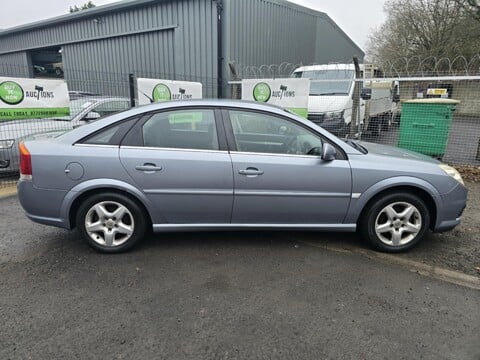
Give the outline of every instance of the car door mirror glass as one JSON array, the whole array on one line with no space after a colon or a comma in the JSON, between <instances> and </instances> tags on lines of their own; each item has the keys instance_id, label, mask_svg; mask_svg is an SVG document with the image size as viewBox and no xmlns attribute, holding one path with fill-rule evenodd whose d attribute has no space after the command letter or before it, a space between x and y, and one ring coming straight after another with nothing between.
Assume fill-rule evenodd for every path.
<instances>
[{"instance_id":1,"label":"car door mirror glass","mask_svg":"<svg viewBox=\"0 0 480 360\"><path fill-rule=\"evenodd\" d=\"M331 145L327 143L326 142L323 146L322 153L322 160L327 161L332 161L336 159L336 149Z\"/></svg>"}]
</instances>

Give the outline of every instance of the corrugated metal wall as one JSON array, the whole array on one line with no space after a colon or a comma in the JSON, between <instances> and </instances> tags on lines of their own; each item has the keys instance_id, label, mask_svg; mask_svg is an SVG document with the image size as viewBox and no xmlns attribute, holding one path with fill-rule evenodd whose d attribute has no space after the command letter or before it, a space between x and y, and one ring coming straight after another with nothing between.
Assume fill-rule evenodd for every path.
<instances>
[{"instance_id":1,"label":"corrugated metal wall","mask_svg":"<svg viewBox=\"0 0 480 360\"><path fill-rule=\"evenodd\" d=\"M364 52L355 45L349 37L345 35L341 29L327 16L318 18L317 35L315 54L315 63L324 64L329 62L348 63L352 63L353 56L357 56L361 62L364 56Z\"/></svg>"},{"instance_id":2,"label":"corrugated metal wall","mask_svg":"<svg viewBox=\"0 0 480 360\"><path fill-rule=\"evenodd\" d=\"M72 90L87 90L115 95L127 95L123 84L110 88L112 81L125 82L131 72L140 77L167 77L173 79L200 81L204 83L204 96L216 97L217 59L216 39L217 35L216 4L211 0L152 1L148 6L136 7L48 27L13 34L1 37L0 60L0 64L11 64L11 55L1 55L4 51L12 51L16 49L30 49L61 45L66 80L72 83ZM108 80L100 79L103 72Z\"/></svg>"},{"instance_id":3,"label":"corrugated metal wall","mask_svg":"<svg viewBox=\"0 0 480 360\"><path fill-rule=\"evenodd\" d=\"M0 55L0 76L23 77L29 77L33 71L29 65L27 54L26 52L18 52L2 55Z\"/></svg>"},{"instance_id":4,"label":"corrugated metal wall","mask_svg":"<svg viewBox=\"0 0 480 360\"><path fill-rule=\"evenodd\" d=\"M225 46L226 62L234 61L241 64L258 66L264 64L279 64L283 62L298 63L302 61L306 63L314 62L315 56L317 25L317 17L302 10L271 1L259 0L225 0L225 17L228 23L225 29Z\"/></svg>"},{"instance_id":5,"label":"corrugated metal wall","mask_svg":"<svg viewBox=\"0 0 480 360\"><path fill-rule=\"evenodd\" d=\"M326 14L307 9L282 0L225 0L225 12L230 24L225 28L226 36L226 61L234 61L246 65L280 64L284 62L309 64L336 61L351 61L353 54L363 58L363 53Z\"/></svg>"},{"instance_id":6,"label":"corrugated metal wall","mask_svg":"<svg viewBox=\"0 0 480 360\"><path fill-rule=\"evenodd\" d=\"M204 97L217 97L217 2L213 0L142 0L136 6L119 8L112 5L109 11L92 11L93 16L67 17L54 24L14 32L0 37L0 64L25 66L25 70L16 76L30 76L32 71L28 61L28 51L51 46L62 46L65 76L71 89L92 91L112 95L127 95L127 81L129 72L141 77L149 77L199 81L204 83ZM234 62L246 65L279 64L284 62L304 64L348 60L362 51L324 14L312 11L282 0L224 0L223 27L223 60L222 79L225 90L230 76L228 62Z\"/></svg>"}]
</instances>

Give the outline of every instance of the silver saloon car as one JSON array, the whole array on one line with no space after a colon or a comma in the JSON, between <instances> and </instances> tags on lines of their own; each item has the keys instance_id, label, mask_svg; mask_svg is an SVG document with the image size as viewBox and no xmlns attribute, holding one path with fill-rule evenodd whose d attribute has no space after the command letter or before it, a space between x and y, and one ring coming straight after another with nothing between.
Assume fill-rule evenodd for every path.
<instances>
[{"instance_id":1,"label":"silver saloon car","mask_svg":"<svg viewBox=\"0 0 480 360\"><path fill-rule=\"evenodd\" d=\"M148 229L155 231L221 229L302 229L353 232L357 230L376 250L398 252L413 248L429 230L436 232L447 231L459 224L466 204L467 192L461 177L455 169L421 154L386 146L339 139L315 124L277 107L256 103L214 100L159 103L136 108L104 118L51 139L28 141L20 144L20 164L19 199L29 218L40 223L70 229L77 228L84 239L97 250L111 253L125 251L140 241Z\"/></svg>"}]
</instances>

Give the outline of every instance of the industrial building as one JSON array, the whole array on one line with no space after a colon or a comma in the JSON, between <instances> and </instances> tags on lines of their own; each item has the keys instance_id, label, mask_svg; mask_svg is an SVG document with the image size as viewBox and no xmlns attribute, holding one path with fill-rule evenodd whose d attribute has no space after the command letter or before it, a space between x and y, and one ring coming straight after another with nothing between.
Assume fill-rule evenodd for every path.
<instances>
[{"instance_id":1,"label":"industrial building","mask_svg":"<svg viewBox=\"0 0 480 360\"><path fill-rule=\"evenodd\" d=\"M72 90L100 92L110 95L126 95L128 91L128 74L132 73L139 77L147 77L199 81L204 83L204 97L228 97L228 82L231 78L229 63L257 66L264 64L299 63L303 64L351 61L353 55L363 59L364 53L334 22L328 15L282 0L125 0L114 3L0 31L0 76L34 77L39 76L64 77Z\"/></svg>"}]
</instances>

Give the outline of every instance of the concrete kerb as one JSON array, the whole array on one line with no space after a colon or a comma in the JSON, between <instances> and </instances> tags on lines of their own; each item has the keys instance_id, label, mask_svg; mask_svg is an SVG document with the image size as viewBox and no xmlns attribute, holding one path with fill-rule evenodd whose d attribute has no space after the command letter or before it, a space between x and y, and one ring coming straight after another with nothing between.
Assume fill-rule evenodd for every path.
<instances>
[{"instance_id":1,"label":"concrete kerb","mask_svg":"<svg viewBox=\"0 0 480 360\"><path fill-rule=\"evenodd\" d=\"M17 189L16 185L8 185L10 186L0 187L0 199L16 195L17 193Z\"/></svg>"},{"instance_id":2,"label":"concrete kerb","mask_svg":"<svg viewBox=\"0 0 480 360\"><path fill-rule=\"evenodd\" d=\"M438 267L407 259L402 258L392 254L381 253L344 244L339 245L333 244L322 244L305 241L297 241L306 245L332 251L344 253L356 253L371 259L390 264L395 264L403 267L412 272L435 279L470 288L480 290L480 277L466 274L461 272Z\"/></svg>"}]
</instances>

